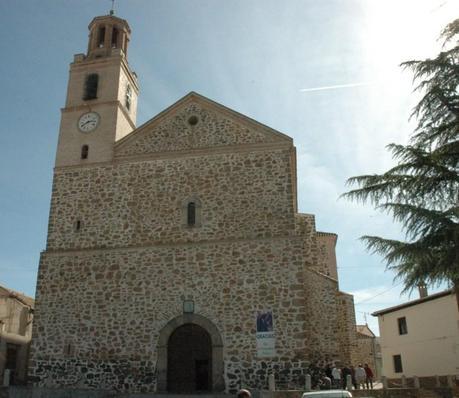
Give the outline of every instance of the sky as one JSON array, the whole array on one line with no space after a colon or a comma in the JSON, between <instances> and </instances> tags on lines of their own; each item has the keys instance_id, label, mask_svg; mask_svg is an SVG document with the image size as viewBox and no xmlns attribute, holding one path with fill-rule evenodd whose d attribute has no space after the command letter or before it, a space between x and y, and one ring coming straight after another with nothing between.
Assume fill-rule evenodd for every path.
<instances>
[{"instance_id":1,"label":"sky","mask_svg":"<svg viewBox=\"0 0 459 398\"><path fill-rule=\"evenodd\" d=\"M409 121L410 112L419 97L413 91L412 75L398 66L405 60L432 57L440 50L439 33L446 24L459 16L459 2L454 0L200 0L115 0L115 14L129 22L132 32L128 56L130 66L139 76L140 88L137 125L142 124L192 90L292 137L297 148L298 204L300 212L315 214L317 230L338 233L337 254L340 289L354 295L357 323L367 323L378 334L377 320L369 314L374 311L417 298L417 293L401 295L402 283L393 281L394 273L386 271L382 258L367 252L358 237L366 234L402 239L399 225L394 224L388 215L379 213L370 207L338 198L346 189L345 182L350 176L384 171L394 163L385 148L389 142L406 143L416 121ZM111 6L110 0L0 0L0 73L1 79L0 160L0 284L34 297L40 251L45 249L53 169L61 110L64 105L69 66L74 54L87 51L87 26L94 16L107 14Z\"/></svg>"}]
</instances>

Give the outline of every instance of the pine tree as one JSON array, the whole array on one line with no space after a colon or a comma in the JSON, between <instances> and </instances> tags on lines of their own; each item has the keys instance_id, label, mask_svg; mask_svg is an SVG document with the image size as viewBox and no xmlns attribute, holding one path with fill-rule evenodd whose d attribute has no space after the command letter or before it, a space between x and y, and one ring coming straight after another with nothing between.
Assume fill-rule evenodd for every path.
<instances>
[{"instance_id":1,"label":"pine tree","mask_svg":"<svg viewBox=\"0 0 459 398\"><path fill-rule=\"evenodd\" d=\"M411 117L417 119L417 125L407 145L393 144L387 146L397 164L381 175L364 175L348 178L347 184L356 188L342 195L346 198L364 203L369 202L377 208L392 215L393 219L400 222L405 235L404 241L373 236L363 236L367 249L384 257L388 269L395 271L396 278L403 280L406 292L422 284L436 285L443 282L451 284L455 290L459 309L459 40L459 18L446 26L441 35L444 41L443 50L433 59L407 61L400 66L413 70L414 81L418 83L415 89L422 95L418 104L414 107Z\"/></svg>"}]
</instances>

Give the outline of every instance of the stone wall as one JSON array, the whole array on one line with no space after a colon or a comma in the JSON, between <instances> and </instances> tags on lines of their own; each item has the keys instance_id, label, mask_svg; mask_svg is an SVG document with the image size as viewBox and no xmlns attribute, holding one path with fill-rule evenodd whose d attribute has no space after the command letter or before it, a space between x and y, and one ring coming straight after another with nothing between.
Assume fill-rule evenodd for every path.
<instances>
[{"instance_id":1,"label":"stone wall","mask_svg":"<svg viewBox=\"0 0 459 398\"><path fill-rule=\"evenodd\" d=\"M47 387L102 388L132 392L156 391L164 371L158 341L166 325L183 314L184 300L194 301L194 313L213 325L222 343L221 369L225 391L233 393L242 385L257 389L266 388L268 373L274 372L278 383L286 387L302 387L307 366L313 361L347 360L349 353L349 324L354 319L350 299L338 291L337 281L318 272L316 267L324 262L319 248L313 215L296 215L294 148L290 138L224 109L212 110L190 100L168 114L162 114L116 144L114 161L75 167L55 168L47 247L40 260L31 365L31 374L39 378L38 385ZM276 337L276 356L266 359L258 357L256 343L256 312L272 310ZM196 226L187 226L185 214L187 201L200 203ZM196 126L189 121L193 115L198 119Z\"/></svg>"},{"instance_id":2,"label":"stone wall","mask_svg":"<svg viewBox=\"0 0 459 398\"><path fill-rule=\"evenodd\" d=\"M256 310L271 308L276 312L275 318L280 355L300 354L304 351L305 328L304 309L308 292L302 287L305 279L302 254L303 241L296 239L261 239L257 241L179 245L129 250L99 250L61 254L42 254L37 300L41 308L45 308L47 317L35 323L37 332L35 344L40 345L41 355L61 355L65 343L64 336L74 335L79 354L103 359L106 355L118 357L130 356L132 352L150 357L155 354L151 343L156 341L159 330L170 320L181 313L184 298L194 300L196 311L218 325L229 347L238 352L245 351L248 359L255 353L254 331ZM302 333L303 345L297 341L289 339L296 333ZM53 324L55 319L63 320L61 324ZM108 349L115 345L116 349Z\"/></svg>"},{"instance_id":3,"label":"stone wall","mask_svg":"<svg viewBox=\"0 0 459 398\"><path fill-rule=\"evenodd\" d=\"M367 363L372 370L376 378L375 352L374 354L375 348L375 338L357 333L356 336L356 348L353 360L354 360L354 365L359 363L363 365Z\"/></svg>"},{"instance_id":4,"label":"stone wall","mask_svg":"<svg viewBox=\"0 0 459 398\"><path fill-rule=\"evenodd\" d=\"M292 182L290 176L290 150L279 151L228 153L196 158L190 157L118 164L113 166L91 167L57 170L54 177L47 250L54 250L101 247L121 247L151 244L209 240L236 239L289 234L293 229ZM202 204L202 225L198 228L187 228L183 223L183 202L189 198L198 198ZM80 220L80 229L76 230L76 222Z\"/></svg>"},{"instance_id":5,"label":"stone wall","mask_svg":"<svg viewBox=\"0 0 459 398\"><path fill-rule=\"evenodd\" d=\"M244 242L175 245L131 250L100 250L42 255L37 300L41 309L45 308L46 316L36 315L33 363L35 375L48 379L47 384L61 385L71 372L61 372L61 368L74 367L89 369L81 382L91 388L96 373L104 373L103 369L126 369L117 362L127 360L146 364L137 367L136 374L143 375L154 383L156 352L155 347L161 328L171 319L181 314L184 299L195 300L195 311L218 326L224 342L227 386L242 377L254 386L265 383L266 372L261 370L276 366L285 380L294 367L290 361L331 356L332 330L322 328L331 325L324 316L308 318L304 309L315 305L316 300L323 301L317 293L317 286L311 287L309 274L304 267L304 239L262 239ZM255 330L255 313L266 308L272 309L274 314L278 357L265 361L256 361ZM141 376L137 387L132 380L124 382L132 391L146 385ZM331 283L327 289L332 301L334 287ZM239 369L240 374L232 373L231 369ZM321 344L319 351L316 342Z\"/></svg>"},{"instance_id":6,"label":"stone wall","mask_svg":"<svg viewBox=\"0 0 459 398\"><path fill-rule=\"evenodd\" d=\"M337 285L335 281L312 270L307 272L305 287L308 292L309 304L306 309L308 322L310 326L310 330L308 331L307 344L311 351L311 360L322 365L337 360L342 360L340 353L339 341L337 337L339 325L338 322L338 306Z\"/></svg>"},{"instance_id":7,"label":"stone wall","mask_svg":"<svg viewBox=\"0 0 459 398\"><path fill-rule=\"evenodd\" d=\"M338 299L338 327L335 335L338 341L340 349L340 359L341 357L346 364L355 364L356 360L355 355L357 351L356 334L355 325L356 325L353 296L343 292L339 292Z\"/></svg>"},{"instance_id":8,"label":"stone wall","mask_svg":"<svg viewBox=\"0 0 459 398\"><path fill-rule=\"evenodd\" d=\"M336 257L335 250L337 235L332 233L317 232L316 237L318 245L319 258L318 259L317 271L325 275L329 276L333 279L338 280Z\"/></svg>"}]
</instances>

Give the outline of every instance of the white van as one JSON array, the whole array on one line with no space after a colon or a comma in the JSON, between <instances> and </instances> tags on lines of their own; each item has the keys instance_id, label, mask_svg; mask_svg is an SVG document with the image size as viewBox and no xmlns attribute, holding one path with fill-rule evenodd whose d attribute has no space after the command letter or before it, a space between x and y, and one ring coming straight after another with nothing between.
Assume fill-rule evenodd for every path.
<instances>
[{"instance_id":1,"label":"white van","mask_svg":"<svg viewBox=\"0 0 459 398\"><path fill-rule=\"evenodd\" d=\"M317 398L347 398L352 397L352 395L349 391L345 390L324 390L320 391L317 391L304 393L301 398L308 398L312 397Z\"/></svg>"}]
</instances>

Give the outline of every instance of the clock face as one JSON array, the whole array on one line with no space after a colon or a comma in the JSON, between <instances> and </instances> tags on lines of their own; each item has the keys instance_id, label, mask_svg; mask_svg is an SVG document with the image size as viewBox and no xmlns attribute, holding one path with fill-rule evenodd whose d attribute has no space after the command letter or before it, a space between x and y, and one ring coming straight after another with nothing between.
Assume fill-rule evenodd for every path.
<instances>
[{"instance_id":1,"label":"clock face","mask_svg":"<svg viewBox=\"0 0 459 398\"><path fill-rule=\"evenodd\" d=\"M100 120L100 115L95 112L89 112L84 114L79 118L78 123L78 127L81 132L87 133L92 131L96 129L98 125Z\"/></svg>"}]
</instances>

